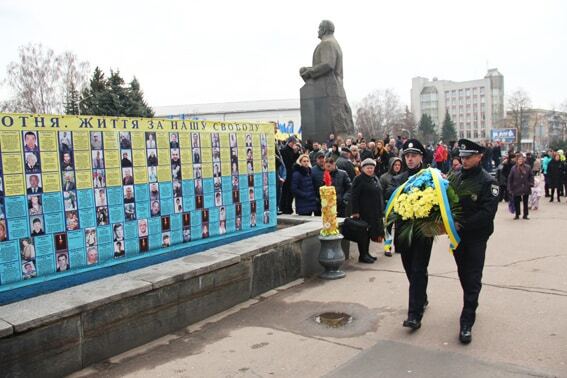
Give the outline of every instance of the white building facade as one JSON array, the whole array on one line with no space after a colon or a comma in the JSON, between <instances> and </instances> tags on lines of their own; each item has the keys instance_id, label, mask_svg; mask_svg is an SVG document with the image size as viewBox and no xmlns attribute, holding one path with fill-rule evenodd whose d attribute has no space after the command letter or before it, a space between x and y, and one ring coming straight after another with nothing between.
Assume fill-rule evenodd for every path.
<instances>
[{"instance_id":1,"label":"white building facade","mask_svg":"<svg viewBox=\"0 0 567 378\"><path fill-rule=\"evenodd\" d=\"M158 106L154 107L156 117L198 120L267 122L272 122L277 124L280 131L287 133L299 133L301 128L301 124L300 103L299 99L284 99L282 100L267 100L240 102L177 105L169 106Z\"/></svg>"},{"instance_id":2,"label":"white building facade","mask_svg":"<svg viewBox=\"0 0 567 378\"><path fill-rule=\"evenodd\" d=\"M439 134L441 132L442 125L447 110L455 124L458 137L470 139L478 141L490 139L490 130L503 127L505 118L504 105L504 76L496 69L490 69L483 79L459 82L418 77L412 78L411 101L411 109L418 122L424 112L431 117L436 126Z\"/></svg>"}]
</instances>

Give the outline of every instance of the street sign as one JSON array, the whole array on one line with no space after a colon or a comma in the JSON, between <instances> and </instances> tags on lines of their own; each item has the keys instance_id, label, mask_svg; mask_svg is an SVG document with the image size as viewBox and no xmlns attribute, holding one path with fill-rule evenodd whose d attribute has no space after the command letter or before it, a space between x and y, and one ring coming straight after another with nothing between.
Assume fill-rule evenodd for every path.
<instances>
[{"instance_id":1,"label":"street sign","mask_svg":"<svg viewBox=\"0 0 567 378\"><path fill-rule=\"evenodd\" d=\"M501 142L510 143L516 142L517 138L517 130L513 128L508 128L504 129L492 129L491 132L491 138L493 141L497 141Z\"/></svg>"}]
</instances>

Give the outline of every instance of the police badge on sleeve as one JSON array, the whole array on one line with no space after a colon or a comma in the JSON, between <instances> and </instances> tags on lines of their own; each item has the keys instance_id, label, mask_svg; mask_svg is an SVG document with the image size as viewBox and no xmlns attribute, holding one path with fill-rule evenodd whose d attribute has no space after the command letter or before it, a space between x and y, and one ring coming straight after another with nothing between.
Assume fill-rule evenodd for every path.
<instances>
[{"instance_id":1,"label":"police badge on sleeve","mask_svg":"<svg viewBox=\"0 0 567 378\"><path fill-rule=\"evenodd\" d=\"M496 197L499 195L499 191L500 189L498 185L492 184L491 187L491 191L493 196Z\"/></svg>"}]
</instances>

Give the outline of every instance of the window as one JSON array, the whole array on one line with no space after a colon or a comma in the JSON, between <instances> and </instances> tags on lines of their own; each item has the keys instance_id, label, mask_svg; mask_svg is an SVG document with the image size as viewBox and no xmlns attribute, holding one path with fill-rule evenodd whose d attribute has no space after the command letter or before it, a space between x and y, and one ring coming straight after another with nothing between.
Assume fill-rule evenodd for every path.
<instances>
[{"instance_id":1,"label":"window","mask_svg":"<svg viewBox=\"0 0 567 378\"><path fill-rule=\"evenodd\" d=\"M483 96L482 95L480 99L482 104L485 104L485 97Z\"/></svg>"},{"instance_id":2,"label":"window","mask_svg":"<svg viewBox=\"0 0 567 378\"><path fill-rule=\"evenodd\" d=\"M460 138L464 138L464 131L459 131L459 136Z\"/></svg>"},{"instance_id":3,"label":"window","mask_svg":"<svg viewBox=\"0 0 567 378\"><path fill-rule=\"evenodd\" d=\"M452 90L452 97L456 97L457 93L457 91L456 90Z\"/></svg>"},{"instance_id":4,"label":"window","mask_svg":"<svg viewBox=\"0 0 567 378\"><path fill-rule=\"evenodd\" d=\"M472 131L468 130L466 132L466 138L471 138L471 132Z\"/></svg>"},{"instance_id":5,"label":"window","mask_svg":"<svg viewBox=\"0 0 567 378\"><path fill-rule=\"evenodd\" d=\"M463 89L459 89L459 97L463 97L463 93L464 93Z\"/></svg>"},{"instance_id":6,"label":"window","mask_svg":"<svg viewBox=\"0 0 567 378\"><path fill-rule=\"evenodd\" d=\"M469 98L466 99L466 104L469 105L471 104L471 99Z\"/></svg>"},{"instance_id":7,"label":"window","mask_svg":"<svg viewBox=\"0 0 567 378\"><path fill-rule=\"evenodd\" d=\"M483 128L481 131L481 138L486 138L486 132Z\"/></svg>"},{"instance_id":8,"label":"window","mask_svg":"<svg viewBox=\"0 0 567 378\"><path fill-rule=\"evenodd\" d=\"M479 136L478 131L479 130L474 130L474 133L473 134L475 139L478 139L478 134Z\"/></svg>"},{"instance_id":9,"label":"window","mask_svg":"<svg viewBox=\"0 0 567 378\"><path fill-rule=\"evenodd\" d=\"M470 88L467 88L466 91L466 96L469 97L470 97L471 93L471 92Z\"/></svg>"},{"instance_id":10,"label":"window","mask_svg":"<svg viewBox=\"0 0 567 378\"><path fill-rule=\"evenodd\" d=\"M482 97L484 94L485 87L484 89L484 87L480 87L479 89L479 93Z\"/></svg>"},{"instance_id":11,"label":"window","mask_svg":"<svg viewBox=\"0 0 567 378\"><path fill-rule=\"evenodd\" d=\"M464 127L464 124L465 123L461 122L459 124L459 128L461 131Z\"/></svg>"}]
</instances>

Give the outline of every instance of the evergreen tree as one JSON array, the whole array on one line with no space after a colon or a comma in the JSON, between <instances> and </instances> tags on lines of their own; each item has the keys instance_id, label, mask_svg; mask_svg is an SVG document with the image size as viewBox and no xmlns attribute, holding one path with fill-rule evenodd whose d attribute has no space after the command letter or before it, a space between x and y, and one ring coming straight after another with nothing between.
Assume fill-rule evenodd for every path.
<instances>
[{"instance_id":1,"label":"evergreen tree","mask_svg":"<svg viewBox=\"0 0 567 378\"><path fill-rule=\"evenodd\" d=\"M118 116L125 116L127 112L128 94L126 89L124 86L125 83L123 79L120 75L119 71L115 72L111 70L111 74L107 81L107 85L109 101L109 115Z\"/></svg>"},{"instance_id":2,"label":"evergreen tree","mask_svg":"<svg viewBox=\"0 0 567 378\"><path fill-rule=\"evenodd\" d=\"M80 104L81 114L98 115L109 115L109 101L106 80L104 74L97 66L94 71L92 79L90 81L89 86L81 93L81 102Z\"/></svg>"},{"instance_id":3,"label":"evergreen tree","mask_svg":"<svg viewBox=\"0 0 567 378\"><path fill-rule=\"evenodd\" d=\"M124 80L120 75L119 71L111 71L109 78L106 79L103 72L97 67L96 67L88 88L84 90L81 95L82 99L80 104L81 114L113 116L144 117L153 117L153 111L147 104L144 99L140 85L135 77L127 87Z\"/></svg>"},{"instance_id":4,"label":"evergreen tree","mask_svg":"<svg viewBox=\"0 0 567 378\"><path fill-rule=\"evenodd\" d=\"M455 128L455 124L452 120L448 111L447 109L446 113L445 118L443 122L442 129L442 139L445 143L449 143L451 141L456 141L457 139L457 133Z\"/></svg>"},{"instance_id":5,"label":"evergreen tree","mask_svg":"<svg viewBox=\"0 0 567 378\"><path fill-rule=\"evenodd\" d=\"M67 89L66 93L65 110L65 114L71 115L75 115L79 114L79 94L75 87L74 83L71 83Z\"/></svg>"},{"instance_id":6,"label":"evergreen tree","mask_svg":"<svg viewBox=\"0 0 567 378\"><path fill-rule=\"evenodd\" d=\"M143 92L140 87L138 80L134 77L129 86L128 91L128 99L126 109L126 116L149 117L153 117L154 113L152 108L148 106L144 99Z\"/></svg>"},{"instance_id":7,"label":"evergreen tree","mask_svg":"<svg viewBox=\"0 0 567 378\"><path fill-rule=\"evenodd\" d=\"M424 144L434 144L437 139L436 127L431 118L427 113L423 113L419 122L418 127L418 137L422 142Z\"/></svg>"}]
</instances>

